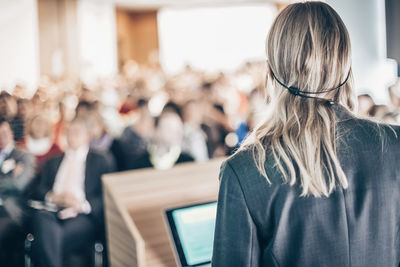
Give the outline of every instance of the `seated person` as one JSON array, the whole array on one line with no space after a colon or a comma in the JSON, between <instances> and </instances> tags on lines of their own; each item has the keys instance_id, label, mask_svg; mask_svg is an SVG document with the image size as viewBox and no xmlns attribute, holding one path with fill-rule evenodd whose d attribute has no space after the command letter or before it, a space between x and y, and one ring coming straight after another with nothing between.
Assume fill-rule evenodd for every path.
<instances>
[{"instance_id":1,"label":"seated person","mask_svg":"<svg viewBox=\"0 0 400 267\"><path fill-rule=\"evenodd\" d=\"M34 175L34 157L26 152L15 148L14 144L13 135L10 125L4 118L0 118L0 266L16 266L16 263L11 260L10 253L19 245L23 245L23 233L21 227L25 216L22 208L21 201L22 195L25 188L31 181Z\"/></svg>"},{"instance_id":2,"label":"seated person","mask_svg":"<svg viewBox=\"0 0 400 267\"><path fill-rule=\"evenodd\" d=\"M153 167L157 169L168 169L179 163L194 161L193 157L182 151L183 127L182 121L178 114L168 109L168 110L163 111L156 122L156 127L154 136L150 143L147 151L140 156L133 162L135 166L134 169Z\"/></svg>"},{"instance_id":3,"label":"seated person","mask_svg":"<svg viewBox=\"0 0 400 267\"><path fill-rule=\"evenodd\" d=\"M133 169L137 168L136 164L137 158L146 153L147 146L148 140L152 137L154 130L154 120L149 111L148 106L148 101L144 99L140 99L137 104L138 108L138 115L137 119L133 125L130 125L125 128L122 134L112 145L111 150L115 158L118 168L120 171Z\"/></svg>"},{"instance_id":4,"label":"seated person","mask_svg":"<svg viewBox=\"0 0 400 267\"><path fill-rule=\"evenodd\" d=\"M104 219L101 178L103 174L111 171L112 167L104 156L93 151L89 150L90 137L86 122L82 119L76 118L70 123L66 133L68 147L63 155L50 159L45 166L37 190L37 197L55 205L59 208L59 212L41 211L35 212L32 219L32 227L35 238L32 249L34 265L40 267L51 266L62 267L65 258L75 252L90 248L100 232L104 236Z\"/></svg>"},{"instance_id":5,"label":"seated person","mask_svg":"<svg viewBox=\"0 0 400 267\"><path fill-rule=\"evenodd\" d=\"M190 100L184 105L183 112L183 122L184 120L183 129L183 133L182 150L192 156L196 162L203 162L208 160L207 140L206 139L207 137L205 133L201 128L201 124L203 119L202 107L199 101L194 100Z\"/></svg>"}]
</instances>

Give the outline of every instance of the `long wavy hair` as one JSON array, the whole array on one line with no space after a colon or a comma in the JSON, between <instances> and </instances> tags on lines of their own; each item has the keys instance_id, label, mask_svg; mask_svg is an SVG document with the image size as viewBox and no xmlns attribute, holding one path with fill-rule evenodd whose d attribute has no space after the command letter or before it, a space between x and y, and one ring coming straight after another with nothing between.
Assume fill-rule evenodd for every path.
<instances>
[{"instance_id":1,"label":"long wavy hair","mask_svg":"<svg viewBox=\"0 0 400 267\"><path fill-rule=\"evenodd\" d=\"M341 167L336 151L336 120L334 108L329 102L320 99L299 97L291 93L279 83L277 79L287 86L299 88L299 90L319 93L320 98L332 100L339 103L350 111L354 110L355 100L352 88L351 53L349 34L343 22L337 13L329 5L322 2L305 2L292 4L283 9L275 20L268 34L266 45L268 71L266 87L270 96L269 111L264 120L250 135L238 151L252 146L254 160L261 174L270 182L268 175L265 168L267 151L272 152L275 164L282 174L284 182L291 184L300 184L302 191L301 196L312 195L316 197L329 196L337 186L347 188L348 184L346 176ZM337 90L324 93L344 82L348 78L347 82Z\"/></svg>"}]
</instances>

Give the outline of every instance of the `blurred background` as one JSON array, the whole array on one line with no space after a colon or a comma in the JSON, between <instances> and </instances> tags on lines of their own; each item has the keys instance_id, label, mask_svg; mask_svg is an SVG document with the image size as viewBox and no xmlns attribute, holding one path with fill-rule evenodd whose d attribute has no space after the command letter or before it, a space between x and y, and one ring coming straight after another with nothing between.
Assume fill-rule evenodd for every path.
<instances>
[{"instance_id":1,"label":"blurred background","mask_svg":"<svg viewBox=\"0 0 400 267\"><path fill-rule=\"evenodd\" d=\"M39 181L47 162L67 150L66 125L74 118L79 118L89 124L90 148L102 153L111 167L105 172L130 170L149 167L168 169L180 162L204 162L210 159L232 154L259 121L267 105L268 94L264 90L266 71L265 39L272 22L281 9L295 1L289 0L0 0L0 117L9 123L16 147L24 150L35 157L36 162L24 165L33 168L33 187L23 188L29 193L35 191L35 181ZM349 30L352 43L353 70L358 101L357 115L392 124L400 124L400 0L326 0L343 19Z\"/></svg>"}]
</instances>

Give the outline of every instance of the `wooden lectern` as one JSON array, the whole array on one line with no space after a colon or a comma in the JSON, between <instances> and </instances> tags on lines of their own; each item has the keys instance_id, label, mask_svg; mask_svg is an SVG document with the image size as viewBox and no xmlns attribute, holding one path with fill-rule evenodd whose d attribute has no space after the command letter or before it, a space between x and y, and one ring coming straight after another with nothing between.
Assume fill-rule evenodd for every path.
<instances>
[{"instance_id":1,"label":"wooden lectern","mask_svg":"<svg viewBox=\"0 0 400 267\"><path fill-rule=\"evenodd\" d=\"M169 208L217 200L219 184L218 176L223 157L203 163L184 163L167 170L146 169L108 174L103 177L104 199L109 259L111 267L120 267L124 266L135 267L162 267L177 266L172 245L168 231L164 211Z\"/></svg>"}]
</instances>

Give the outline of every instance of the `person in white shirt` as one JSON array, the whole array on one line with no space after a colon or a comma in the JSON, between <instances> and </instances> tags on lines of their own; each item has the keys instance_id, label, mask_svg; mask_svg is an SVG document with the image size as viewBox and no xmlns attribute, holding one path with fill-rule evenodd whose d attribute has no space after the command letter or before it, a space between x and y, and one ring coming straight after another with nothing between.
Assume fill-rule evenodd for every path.
<instances>
[{"instance_id":1,"label":"person in white shirt","mask_svg":"<svg viewBox=\"0 0 400 267\"><path fill-rule=\"evenodd\" d=\"M203 113L201 105L199 101L194 100L190 100L184 105L183 110L183 114L184 122L183 127L182 150L192 156L196 162L203 162L208 160L207 136L201 128L201 124L203 119Z\"/></svg>"},{"instance_id":2,"label":"person in white shirt","mask_svg":"<svg viewBox=\"0 0 400 267\"><path fill-rule=\"evenodd\" d=\"M44 267L51 266L56 267L69 266L64 260L72 253L86 250L97 239L104 239L104 220L101 181L101 176L105 173L112 171L113 167L103 155L89 150L90 137L86 122L82 119L76 117L69 125L67 132L68 147L65 153L48 161L44 168L36 194L37 198L57 207L57 212L45 211L36 212L33 217L32 226L35 239L33 246L33 258L35 266Z\"/></svg>"}]
</instances>

